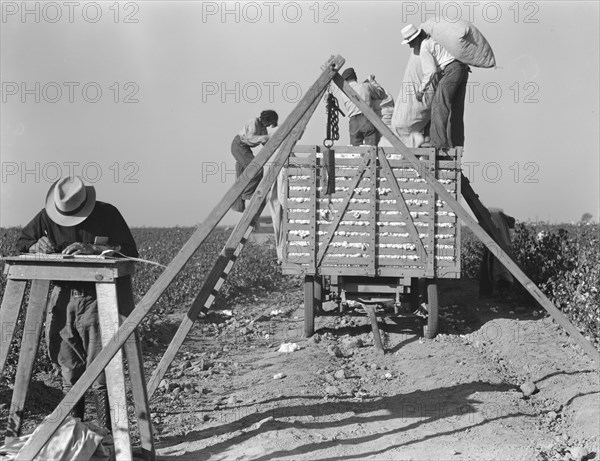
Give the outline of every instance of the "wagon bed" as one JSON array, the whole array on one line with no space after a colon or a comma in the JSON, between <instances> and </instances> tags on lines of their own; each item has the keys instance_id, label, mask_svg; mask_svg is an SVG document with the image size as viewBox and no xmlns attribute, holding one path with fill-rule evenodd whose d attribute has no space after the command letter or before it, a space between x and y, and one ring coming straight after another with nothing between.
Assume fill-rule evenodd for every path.
<instances>
[{"instance_id":1,"label":"wagon bed","mask_svg":"<svg viewBox=\"0 0 600 461\"><path fill-rule=\"evenodd\" d=\"M327 170L323 147L314 145L296 145L284 169L285 190L284 209L282 222L283 252L282 271L286 274L420 278L460 278L460 228L457 216L444 201L440 200L415 168L392 148L335 146L335 192L326 195ZM433 148L411 150L419 158L424 171L435 171L436 177L456 199L460 200L461 162L462 148L451 149L442 155Z\"/></svg>"}]
</instances>

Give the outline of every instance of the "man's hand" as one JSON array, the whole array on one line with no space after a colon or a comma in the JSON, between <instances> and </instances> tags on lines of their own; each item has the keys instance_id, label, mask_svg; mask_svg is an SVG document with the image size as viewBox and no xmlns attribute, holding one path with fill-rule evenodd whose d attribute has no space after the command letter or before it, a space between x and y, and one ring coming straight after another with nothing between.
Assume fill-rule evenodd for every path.
<instances>
[{"instance_id":1,"label":"man's hand","mask_svg":"<svg viewBox=\"0 0 600 461\"><path fill-rule=\"evenodd\" d=\"M422 102L423 100L424 93L420 91L417 91L415 95L418 102Z\"/></svg>"},{"instance_id":2,"label":"man's hand","mask_svg":"<svg viewBox=\"0 0 600 461\"><path fill-rule=\"evenodd\" d=\"M55 253L56 250L53 244L47 236L43 236L33 245L29 249L29 253L42 253L46 254Z\"/></svg>"},{"instance_id":3,"label":"man's hand","mask_svg":"<svg viewBox=\"0 0 600 461\"><path fill-rule=\"evenodd\" d=\"M87 243L76 242L67 246L62 252L62 254L73 255L89 255L100 254L109 247L106 246Z\"/></svg>"}]
</instances>

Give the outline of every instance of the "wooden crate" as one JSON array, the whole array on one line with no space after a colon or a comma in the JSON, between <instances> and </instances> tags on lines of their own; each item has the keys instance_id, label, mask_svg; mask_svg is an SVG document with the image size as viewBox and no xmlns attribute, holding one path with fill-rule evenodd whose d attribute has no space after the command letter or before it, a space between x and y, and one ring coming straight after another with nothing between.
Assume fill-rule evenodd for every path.
<instances>
[{"instance_id":1,"label":"wooden crate","mask_svg":"<svg viewBox=\"0 0 600 461\"><path fill-rule=\"evenodd\" d=\"M286 192L283 219L283 273L290 274L354 275L403 277L460 278L460 226L456 215L444 201L440 200L428 184L411 165L391 148L335 146L335 193L326 196L327 173L323 157L324 148L320 146L296 146L284 169ZM460 199L460 163L462 148L457 148L435 156L435 149L411 149L420 160L422 171L435 171L436 177L455 198Z\"/></svg>"}]
</instances>

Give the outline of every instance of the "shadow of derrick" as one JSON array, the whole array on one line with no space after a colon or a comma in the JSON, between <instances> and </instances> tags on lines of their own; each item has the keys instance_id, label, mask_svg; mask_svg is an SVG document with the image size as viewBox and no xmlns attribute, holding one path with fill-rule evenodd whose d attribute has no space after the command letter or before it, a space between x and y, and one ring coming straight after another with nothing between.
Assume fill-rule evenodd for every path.
<instances>
[{"instance_id":1,"label":"shadow of derrick","mask_svg":"<svg viewBox=\"0 0 600 461\"><path fill-rule=\"evenodd\" d=\"M274 404L273 408L259 412L249 413L240 406L230 409L232 415L244 415L225 424L187 433L184 437L167 437L158 444L161 449L184 441L189 442L226 434L238 433L227 440L198 451L186 453L185 458L200 460L227 450L231 447L261 433L292 428L307 430L329 429L357 424L392 421L407 423L401 427L385 432L344 440L327 440L309 443L290 450L270 453L256 459L265 461L295 454L300 455L345 444L358 444L370 442L386 436L407 431L442 420L458 423L454 430L402 442L398 447L420 442L427 439L457 433L495 420L522 415L516 407L514 413L493 404L478 410L475 405L484 403L469 396L479 392L507 392L515 387L505 383L495 384L478 381L424 391L418 391L391 396L368 398L358 402L349 398L323 402L321 396L288 396L261 401L253 405ZM311 399L319 402L306 405L295 405L290 402L297 398L305 401ZM395 447L386 446L380 452L362 453L358 457L362 458L387 451ZM255 430L248 430L252 425L269 417L274 417ZM289 422L280 420L276 418L299 418L308 416L313 419ZM351 415L332 421L328 416L346 414ZM182 459L181 455L174 457L162 455L161 460Z\"/></svg>"}]
</instances>

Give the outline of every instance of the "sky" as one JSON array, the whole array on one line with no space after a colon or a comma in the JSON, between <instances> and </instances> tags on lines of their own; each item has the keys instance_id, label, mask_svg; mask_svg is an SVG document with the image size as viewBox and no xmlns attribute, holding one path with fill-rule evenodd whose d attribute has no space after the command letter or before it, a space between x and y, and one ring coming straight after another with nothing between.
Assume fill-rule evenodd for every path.
<instances>
[{"instance_id":1,"label":"sky","mask_svg":"<svg viewBox=\"0 0 600 461\"><path fill-rule=\"evenodd\" d=\"M48 187L61 176L75 174L96 187L98 199L117 205L130 226L194 226L206 219L235 180L231 141L246 122L267 108L278 111L281 124L321 72L321 67L331 55L342 55L361 80L371 73L394 98L399 93L410 49L401 43L401 28L408 23L417 25L435 16L466 19L476 25L494 49L497 69L472 68L466 101L463 170L486 206L499 207L521 221L571 222L590 212L596 222L600 213L599 112L599 2L554 1L504 2L327 2L161 2L6 2L2 2L0 76L2 91L0 130L0 228L25 224L43 207ZM321 103L299 143L320 145L325 135L325 108ZM339 145L348 144L348 120L341 117ZM221 223L234 224L241 215L230 211Z\"/></svg>"}]
</instances>

